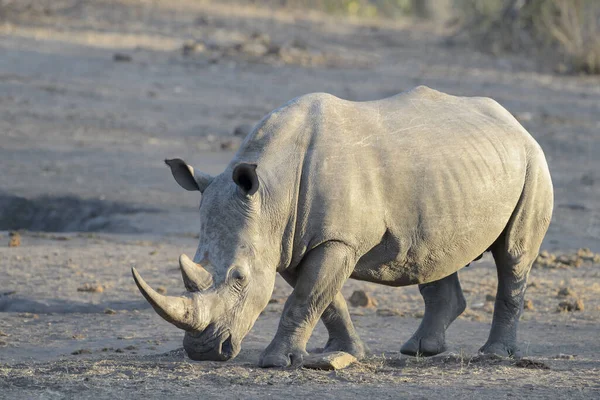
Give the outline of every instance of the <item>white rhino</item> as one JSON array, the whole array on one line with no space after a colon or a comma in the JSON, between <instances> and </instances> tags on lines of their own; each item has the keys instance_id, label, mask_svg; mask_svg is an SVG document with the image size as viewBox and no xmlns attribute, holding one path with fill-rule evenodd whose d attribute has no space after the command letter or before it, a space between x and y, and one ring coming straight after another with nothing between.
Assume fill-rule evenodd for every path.
<instances>
[{"instance_id":1,"label":"white rhino","mask_svg":"<svg viewBox=\"0 0 600 400\"><path fill-rule=\"evenodd\" d=\"M179 258L187 293L181 297L162 296L151 289L133 269L138 288L162 318L185 330L184 349L193 360L227 360L238 354L242 340L270 299L277 272L295 289L286 302L276 336L259 358L261 367L285 366L302 361L307 341L320 317L330 333L325 351L345 351L362 358L365 348L355 331L340 289L348 278L395 286L418 284L425 301L425 316L416 333L401 348L402 353L432 355L446 350L445 330L466 306L456 271L490 250L497 264L498 286L491 332L481 351L506 356L518 355L516 335L528 274L550 222L553 205L553 188L545 157L539 145L507 110L489 98L454 97L422 86L387 99L356 103L325 94L310 94L297 98L269 114L251 131L224 173L214 177L198 172L179 159L166 160L177 182L186 189L202 192L200 242L193 261L184 255Z\"/></svg>"}]
</instances>

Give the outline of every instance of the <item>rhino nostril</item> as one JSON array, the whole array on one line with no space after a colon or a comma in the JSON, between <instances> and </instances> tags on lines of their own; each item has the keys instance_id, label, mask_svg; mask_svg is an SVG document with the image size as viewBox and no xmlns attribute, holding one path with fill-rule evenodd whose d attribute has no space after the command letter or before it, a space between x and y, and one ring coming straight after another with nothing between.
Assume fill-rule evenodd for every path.
<instances>
[{"instance_id":1,"label":"rhino nostril","mask_svg":"<svg viewBox=\"0 0 600 400\"><path fill-rule=\"evenodd\" d=\"M225 341L221 344L221 355L226 357L229 358L232 356L233 352L233 348L231 340L231 335L229 335Z\"/></svg>"}]
</instances>

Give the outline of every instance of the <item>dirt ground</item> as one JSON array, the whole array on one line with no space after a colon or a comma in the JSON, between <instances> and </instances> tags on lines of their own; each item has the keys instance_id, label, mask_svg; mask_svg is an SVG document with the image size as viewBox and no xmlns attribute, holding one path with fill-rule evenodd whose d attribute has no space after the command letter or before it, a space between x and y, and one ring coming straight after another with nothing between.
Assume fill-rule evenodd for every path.
<instances>
[{"instance_id":1,"label":"dirt ground","mask_svg":"<svg viewBox=\"0 0 600 400\"><path fill-rule=\"evenodd\" d=\"M507 398L600 398L600 272L593 256L533 267L519 334L526 361L478 357L477 350L488 337L496 279L493 263L489 255L460 272L469 308L448 330L449 352L429 359L400 356L399 348L417 327L424 308L416 287L391 288L349 280L343 291L348 299L354 290L367 290L378 302L377 308L351 308L354 324L373 354L362 362L335 373L302 369L263 370L256 367L259 354L272 338L289 288L278 278L272 301L245 340L239 357L228 363L192 362L181 351L182 332L161 320L146 304L132 281L129 268L134 265L151 284L173 294L184 290L176 264L179 253L193 254L197 241L199 196L180 190L161 160L179 156L207 173L220 173L242 139L233 132L240 125L253 124L272 109L301 94L322 90L353 101L386 97L422 84L457 95L492 96L513 113L545 149L555 187L555 214L543 248L552 253L573 255L581 247L600 251L600 77L550 75L539 71L539 62L517 55L494 57L458 45L446 46L442 28L412 21L386 22L344 20L315 14L213 4L199 1L76 0L0 2L0 307L0 398L215 398L314 397L381 398ZM320 348L327 336L320 324L308 348ZM19 247L9 247L9 230L22 229ZM559 311L561 301L574 305L578 299L584 310Z\"/></svg>"}]
</instances>

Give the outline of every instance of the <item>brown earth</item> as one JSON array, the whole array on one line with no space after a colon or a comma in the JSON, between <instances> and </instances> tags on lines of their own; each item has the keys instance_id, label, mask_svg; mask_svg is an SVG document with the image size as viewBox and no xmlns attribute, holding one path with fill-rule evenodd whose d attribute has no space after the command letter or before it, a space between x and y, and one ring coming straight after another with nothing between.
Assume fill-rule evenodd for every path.
<instances>
[{"instance_id":1,"label":"brown earth","mask_svg":"<svg viewBox=\"0 0 600 400\"><path fill-rule=\"evenodd\" d=\"M0 230L0 382L0 398L245 398L318 396L323 398L404 397L493 398L517 396L536 398L593 398L600 389L600 345L597 326L600 319L600 273L595 255L600 249L600 78L550 75L536 72L535 63L520 56L491 57L460 46L447 47L440 28L406 21L394 22L342 20L311 13L283 12L244 6L230 7L189 0L0 1ZM491 96L513 112L544 148L554 180L556 209L542 255L533 269L519 339L527 359L518 362L476 356L489 331L496 281L492 260L488 255L460 272L469 308L448 330L449 353L429 359L402 357L398 349L417 327L424 308L416 287L391 288L349 280L343 291L348 299L356 289L369 293L378 306L352 308L353 320L373 356L342 371L263 370L256 367L258 356L273 336L289 287L278 279L273 298L246 339L239 357L228 363L192 362L180 351L182 332L162 321L146 304L131 279L130 266L136 266L151 285L172 294L183 290L176 262L178 254L195 252L198 197L178 189L161 159L180 156L208 173L219 173L227 163L240 141L238 126L255 123L267 112L297 95L322 90L354 101L385 97L421 84L454 94ZM308 347L319 348L327 340L324 328L319 326ZM9 230L23 228L19 247L9 247Z\"/></svg>"}]
</instances>

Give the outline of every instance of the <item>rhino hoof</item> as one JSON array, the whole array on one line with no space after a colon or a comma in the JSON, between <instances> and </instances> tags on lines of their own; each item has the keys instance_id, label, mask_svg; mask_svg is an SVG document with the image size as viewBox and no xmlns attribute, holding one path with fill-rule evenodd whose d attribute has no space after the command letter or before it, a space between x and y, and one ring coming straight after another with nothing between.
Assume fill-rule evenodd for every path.
<instances>
[{"instance_id":1,"label":"rhino hoof","mask_svg":"<svg viewBox=\"0 0 600 400\"><path fill-rule=\"evenodd\" d=\"M502 357L521 358L522 354L518 346L514 343L509 343L495 342L489 343L488 341L479 351L480 353L485 354L491 354L496 355Z\"/></svg>"},{"instance_id":2,"label":"rhino hoof","mask_svg":"<svg viewBox=\"0 0 600 400\"><path fill-rule=\"evenodd\" d=\"M357 339L350 341L339 341L334 339L330 339L322 350L321 353L338 352L344 352L353 355L356 359L360 360L364 358L368 350L361 340Z\"/></svg>"},{"instance_id":3,"label":"rhino hoof","mask_svg":"<svg viewBox=\"0 0 600 400\"><path fill-rule=\"evenodd\" d=\"M420 338L412 337L401 347L400 352L403 354L411 356L422 356L427 357L436 355L445 352L447 349L444 339L436 338Z\"/></svg>"},{"instance_id":4,"label":"rhino hoof","mask_svg":"<svg viewBox=\"0 0 600 400\"><path fill-rule=\"evenodd\" d=\"M304 351L292 351L294 352L284 353L277 352L267 353L263 353L260 358L259 365L262 368L270 368L277 367L281 368L301 366L302 365L304 356L308 354Z\"/></svg>"}]
</instances>

